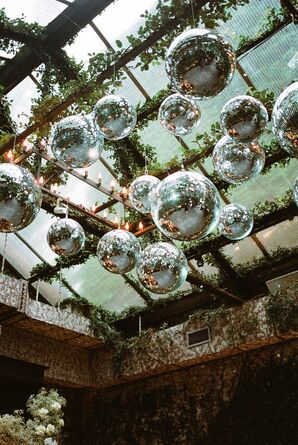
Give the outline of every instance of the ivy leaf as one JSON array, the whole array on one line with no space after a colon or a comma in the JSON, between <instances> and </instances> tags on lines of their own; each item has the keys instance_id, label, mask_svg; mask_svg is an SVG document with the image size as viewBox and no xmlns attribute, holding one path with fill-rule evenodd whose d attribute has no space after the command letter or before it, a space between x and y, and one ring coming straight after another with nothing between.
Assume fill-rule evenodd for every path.
<instances>
[{"instance_id":1,"label":"ivy leaf","mask_svg":"<svg viewBox=\"0 0 298 445\"><path fill-rule=\"evenodd\" d=\"M122 46L123 46L121 41L120 40L116 40L116 42L115 42L117 46L117 47L122 48Z\"/></svg>"}]
</instances>

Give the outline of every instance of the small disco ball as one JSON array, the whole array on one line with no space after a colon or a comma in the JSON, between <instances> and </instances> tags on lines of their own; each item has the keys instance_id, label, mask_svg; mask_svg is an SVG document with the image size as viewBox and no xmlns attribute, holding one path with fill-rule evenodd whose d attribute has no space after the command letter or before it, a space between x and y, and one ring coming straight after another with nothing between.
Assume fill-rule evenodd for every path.
<instances>
[{"instance_id":1,"label":"small disco ball","mask_svg":"<svg viewBox=\"0 0 298 445\"><path fill-rule=\"evenodd\" d=\"M147 246L141 254L137 269L137 275L142 285L151 292L159 294L163 294L174 291L178 288L185 282L188 272L188 267L187 260L183 252L174 245L166 242L160 242Z\"/></svg>"},{"instance_id":2,"label":"small disco ball","mask_svg":"<svg viewBox=\"0 0 298 445\"><path fill-rule=\"evenodd\" d=\"M168 49L166 56L166 71L173 87L179 93L198 99L206 99L218 95L230 82L234 74L236 63L235 55L231 46L224 37L212 30L206 29L190 29L177 36Z\"/></svg>"},{"instance_id":3,"label":"small disco ball","mask_svg":"<svg viewBox=\"0 0 298 445\"><path fill-rule=\"evenodd\" d=\"M298 175L297 177L294 184L293 190L293 194L294 200L298 208Z\"/></svg>"},{"instance_id":4,"label":"small disco ball","mask_svg":"<svg viewBox=\"0 0 298 445\"><path fill-rule=\"evenodd\" d=\"M274 106L272 114L273 127L272 128L273 132L277 138L282 148L294 157L298 157L298 81L292 84L284 90L278 98Z\"/></svg>"},{"instance_id":5,"label":"small disco ball","mask_svg":"<svg viewBox=\"0 0 298 445\"><path fill-rule=\"evenodd\" d=\"M108 271L117 274L125 274L133 269L136 265L139 259L141 248L138 239L131 233L127 231L118 229L109 232L104 235L99 242L97 248L97 254L100 264Z\"/></svg>"},{"instance_id":6,"label":"small disco ball","mask_svg":"<svg viewBox=\"0 0 298 445\"><path fill-rule=\"evenodd\" d=\"M212 159L215 170L220 177L225 181L232 184L238 184L256 177L263 169L265 161L265 154L262 148L255 142L245 143L245 144L234 140L227 136L223 136L215 146Z\"/></svg>"},{"instance_id":7,"label":"small disco ball","mask_svg":"<svg viewBox=\"0 0 298 445\"><path fill-rule=\"evenodd\" d=\"M156 188L152 194L152 216L155 224L162 233L171 238L183 241L188 241L202 238L210 233L217 225L221 207L220 198L218 191L212 182L204 176L196 172L180 171L165 178Z\"/></svg>"},{"instance_id":8,"label":"small disco ball","mask_svg":"<svg viewBox=\"0 0 298 445\"><path fill-rule=\"evenodd\" d=\"M122 139L129 135L134 129L137 119L137 114L134 107L122 96L114 95L109 95L100 99L96 104L93 110L93 114L94 122L99 126L100 130L106 139L111 140L117 140Z\"/></svg>"},{"instance_id":9,"label":"small disco ball","mask_svg":"<svg viewBox=\"0 0 298 445\"><path fill-rule=\"evenodd\" d=\"M142 213L146 214L151 212L151 204L152 200L151 196L153 191L161 181L157 178L147 174L139 177L134 180L130 186L129 191L129 198L131 203L136 210Z\"/></svg>"},{"instance_id":10,"label":"small disco ball","mask_svg":"<svg viewBox=\"0 0 298 445\"><path fill-rule=\"evenodd\" d=\"M83 229L79 223L72 219L68 218L62 218L64 219L59 219L53 222L49 228L47 235L47 241L52 251L59 255L67 256L72 256L78 253L83 247L85 243L85 234Z\"/></svg>"},{"instance_id":11,"label":"small disco ball","mask_svg":"<svg viewBox=\"0 0 298 445\"><path fill-rule=\"evenodd\" d=\"M40 210L42 199L42 193L40 188L35 182L34 176L27 170L17 165L9 163L2 163L0 166L0 232L4 232L8 233L12 232L16 232L28 226L36 217Z\"/></svg>"},{"instance_id":12,"label":"small disco ball","mask_svg":"<svg viewBox=\"0 0 298 445\"><path fill-rule=\"evenodd\" d=\"M224 106L221 112L220 118L221 122L221 126L225 134L236 140L243 142L249 142L259 137L264 131L268 122L268 114L264 105L254 97L246 95L240 95L242 96L237 96L228 101Z\"/></svg>"},{"instance_id":13,"label":"small disco ball","mask_svg":"<svg viewBox=\"0 0 298 445\"><path fill-rule=\"evenodd\" d=\"M227 238L231 240L239 240L244 238L250 234L252 230L254 221L251 214L247 208L239 204L229 204L222 209L219 220L218 227L220 234Z\"/></svg>"},{"instance_id":14,"label":"small disco ball","mask_svg":"<svg viewBox=\"0 0 298 445\"><path fill-rule=\"evenodd\" d=\"M161 105L159 109L158 119L162 125L168 132L177 136L182 136L188 134L199 124L201 117L201 112L198 106L192 100L185 97L180 94L176 93L171 95L164 100Z\"/></svg>"},{"instance_id":15,"label":"small disco ball","mask_svg":"<svg viewBox=\"0 0 298 445\"><path fill-rule=\"evenodd\" d=\"M54 156L58 161L72 168L85 168L93 164L100 156L104 143L104 139L98 128L93 122L90 116L74 115L76 116L69 116L64 118L55 125L52 132L50 145Z\"/></svg>"}]
</instances>

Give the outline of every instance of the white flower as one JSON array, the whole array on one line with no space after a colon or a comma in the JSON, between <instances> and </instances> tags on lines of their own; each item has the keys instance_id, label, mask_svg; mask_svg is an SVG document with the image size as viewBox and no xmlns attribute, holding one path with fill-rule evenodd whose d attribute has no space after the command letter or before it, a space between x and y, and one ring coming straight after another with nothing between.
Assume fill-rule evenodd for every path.
<instances>
[{"instance_id":1,"label":"white flower","mask_svg":"<svg viewBox=\"0 0 298 445\"><path fill-rule=\"evenodd\" d=\"M36 428L36 433L41 436L43 436L45 434L46 430L46 428L42 425L38 425Z\"/></svg>"},{"instance_id":2,"label":"white flower","mask_svg":"<svg viewBox=\"0 0 298 445\"><path fill-rule=\"evenodd\" d=\"M61 408L61 404L59 402L55 402L55 401L51 404L51 408L55 411L59 411Z\"/></svg>"},{"instance_id":3,"label":"white flower","mask_svg":"<svg viewBox=\"0 0 298 445\"><path fill-rule=\"evenodd\" d=\"M48 412L48 409L44 408L40 408L42 409L39 409L37 413L38 413L38 415L42 417L48 414L49 410Z\"/></svg>"},{"instance_id":4,"label":"white flower","mask_svg":"<svg viewBox=\"0 0 298 445\"><path fill-rule=\"evenodd\" d=\"M64 421L62 418L58 420L58 422L60 426L64 426Z\"/></svg>"},{"instance_id":5,"label":"white flower","mask_svg":"<svg viewBox=\"0 0 298 445\"><path fill-rule=\"evenodd\" d=\"M55 426L51 424L48 424L46 428L47 435L48 434L53 434L55 431Z\"/></svg>"}]
</instances>

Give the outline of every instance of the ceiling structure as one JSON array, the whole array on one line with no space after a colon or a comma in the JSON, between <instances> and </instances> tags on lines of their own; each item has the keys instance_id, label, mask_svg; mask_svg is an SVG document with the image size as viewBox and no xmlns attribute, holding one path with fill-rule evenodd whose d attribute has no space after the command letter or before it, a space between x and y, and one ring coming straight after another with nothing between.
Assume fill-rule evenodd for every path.
<instances>
[{"instance_id":1,"label":"ceiling structure","mask_svg":"<svg viewBox=\"0 0 298 445\"><path fill-rule=\"evenodd\" d=\"M54 120L63 110L67 110L83 96L88 96L94 89L94 84L87 84L72 92L55 107L44 114L38 122L30 122L32 100L40 95L38 68L50 60L67 81L80 79L78 73L69 62L69 56L88 70L90 55L119 50L119 41L127 51L116 61L94 75L97 88L107 79L112 79L121 68L125 76L120 86L110 88L123 95L134 105L139 107L169 85L163 62L149 64L149 70L142 70L138 65L140 54L177 26L178 20L170 17L168 26L163 26L132 48L126 36L136 33L145 24L144 11L155 12L159 2L155 0L129 0L129 15L127 11L127 0L0 0L0 6L9 18L14 19L24 14L27 22L36 22L47 30L45 39L13 32L0 23L0 39L9 38L20 43L15 55L1 50L0 83L7 98L11 103L11 117L16 126L15 142L21 141ZM236 269L239 265L268 258L279 246L289 250L297 246L297 207L293 203L256 219L252 235L236 244L224 238L218 245L208 238L199 246L183 248L190 262L191 272L182 290L189 291L181 300L172 302L166 313L153 314L148 310L147 321L150 325L183 312L189 312L210 302L210 295L229 304L238 304L241 299L265 291L265 280L298 269L295 255L277 266L261 269L252 285L252 276L243 281ZM194 155L196 133L209 131L212 124L218 120L221 108L230 98L251 88L258 90L268 89L277 95L298 76L298 64L290 63L298 52L293 43L297 37L297 27L289 14L282 23L277 24L243 51L237 51L238 61L237 70L231 83L221 95L200 103L202 119L198 130L180 140L168 134L155 119L136 131L142 143L155 147L157 160L162 165L176 155L189 170L200 159L199 171L207 175L214 173L210 156ZM43 298L54 305L58 299L74 295L84 296L92 302L117 312L135 305L147 307L146 297L130 278L110 274L100 266L96 257L91 257L84 263L62 270L62 281L55 280L50 284L31 276L31 269L41 262L54 267L56 256L47 245L46 234L53 217L53 207L57 196L45 183L43 187L43 206L37 218L26 228L15 234L8 234L6 249L4 233L0 235L0 253L6 257L7 265L11 270L29 281L34 295L37 287ZM104 214L113 208L119 217L125 217L123 202L127 208L130 204L121 197L111 146L89 170L87 178L83 169L69 170L67 183L59 188L59 194L75 213L74 218L82 224L86 232L99 236L114 226L115 213ZM297 159L291 158L285 167L279 162L290 157L281 150L267 157L267 165L273 165L268 173L240 186L226 190L227 184L217 183L223 203L238 202L252 209L257 202L274 201L292 187L297 174ZM230 19L219 23L218 30L229 38L236 49L242 34L251 38L258 34L262 20L270 8L280 9L280 0L252 0L232 10ZM144 157L135 142L128 138L121 142L121 148L136 157L140 168L144 168ZM235 292L223 290L209 280L220 271L226 273L234 286ZM51 158L51 153L33 148L14 161L20 163L33 151L37 152L45 162ZM139 236L154 228L149 221L144 221L144 230L135 226L133 231ZM194 0L195 15L199 17L200 9L208 1ZM197 262L208 253L212 253L213 265ZM0 146L1 155L11 148L11 141ZM201 294L193 293L191 285L203 286ZM111 180L116 180L117 190L114 194L110 189ZM140 108L139 121L149 112ZM98 173L102 174L102 185L98 185ZM179 170L179 166L169 168L169 172ZM251 292L243 292L249 283ZM191 7L187 11L191 21ZM154 301L157 295L149 294Z\"/></svg>"}]
</instances>

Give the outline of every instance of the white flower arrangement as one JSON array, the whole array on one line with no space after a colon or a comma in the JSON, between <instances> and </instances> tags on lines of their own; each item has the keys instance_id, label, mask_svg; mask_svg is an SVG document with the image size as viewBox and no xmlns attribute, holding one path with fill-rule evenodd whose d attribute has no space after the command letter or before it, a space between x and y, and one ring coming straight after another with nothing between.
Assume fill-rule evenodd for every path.
<instances>
[{"instance_id":1,"label":"white flower arrangement","mask_svg":"<svg viewBox=\"0 0 298 445\"><path fill-rule=\"evenodd\" d=\"M64 424L62 408L66 405L66 400L59 395L57 391L53 389L47 390L43 388L35 395L30 396L27 403L27 410L32 418L26 421L25 420L23 411L17 411L12 415L6 415L0 416L0 445L58 445L60 434Z\"/></svg>"}]
</instances>

